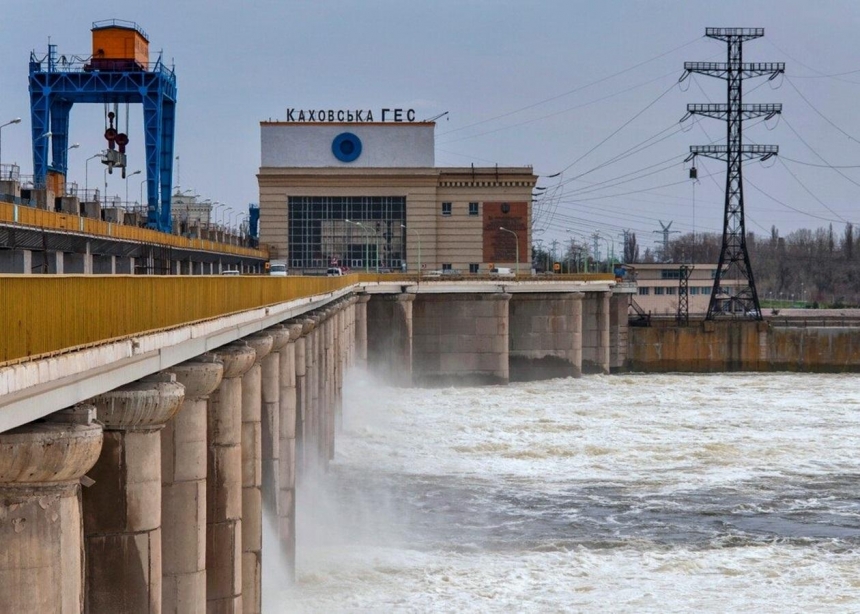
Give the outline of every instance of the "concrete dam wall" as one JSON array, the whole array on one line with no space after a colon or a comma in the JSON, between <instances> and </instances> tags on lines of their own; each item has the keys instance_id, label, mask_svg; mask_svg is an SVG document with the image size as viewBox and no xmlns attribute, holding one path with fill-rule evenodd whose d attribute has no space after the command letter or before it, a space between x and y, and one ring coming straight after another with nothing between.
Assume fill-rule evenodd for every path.
<instances>
[{"instance_id":1,"label":"concrete dam wall","mask_svg":"<svg viewBox=\"0 0 860 614\"><path fill-rule=\"evenodd\" d=\"M629 327L629 368L634 371L657 372L784 371L833 372L860 372L860 326L838 320L819 320L813 321L720 321L691 323L687 326L679 326L674 323L656 323L649 327Z\"/></svg>"}]
</instances>

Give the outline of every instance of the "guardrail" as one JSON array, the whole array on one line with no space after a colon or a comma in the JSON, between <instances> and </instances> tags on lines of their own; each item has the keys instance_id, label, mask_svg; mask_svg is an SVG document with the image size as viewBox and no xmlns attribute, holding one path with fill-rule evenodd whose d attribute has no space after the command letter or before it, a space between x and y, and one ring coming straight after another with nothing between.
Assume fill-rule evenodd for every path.
<instances>
[{"instance_id":1,"label":"guardrail","mask_svg":"<svg viewBox=\"0 0 860 614\"><path fill-rule=\"evenodd\" d=\"M0 202L0 223L4 222L60 231L79 233L96 236L113 238L185 249L214 252L264 259L268 258L268 251L220 243L202 239L195 239L164 233L149 229L113 223L95 219L61 213L25 206Z\"/></svg>"},{"instance_id":2,"label":"guardrail","mask_svg":"<svg viewBox=\"0 0 860 614\"><path fill-rule=\"evenodd\" d=\"M167 329L292 300L335 291L358 283L358 276L323 277L215 276L170 276L82 275L60 276L0 275L0 365L28 360L153 331Z\"/></svg>"}]
</instances>

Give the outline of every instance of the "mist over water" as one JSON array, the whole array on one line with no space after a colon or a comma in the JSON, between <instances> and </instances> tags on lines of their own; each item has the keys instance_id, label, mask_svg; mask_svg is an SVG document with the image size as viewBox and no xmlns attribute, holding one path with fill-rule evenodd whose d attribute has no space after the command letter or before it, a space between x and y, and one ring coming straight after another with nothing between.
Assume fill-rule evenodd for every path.
<instances>
[{"instance_id":1,"label":"mist over water","mask_svg":"<svg viewBox=\"0 0 860 614\"><path fill-rule=\"evenodd\" d=\"M264 543L265 590L265 612L515 611L714 612L860 611L860 377L849 375L792 374L594 376L496 387L435 389L388 389L363 377L352 377L345 391L343 432L338 436L336 458L327 474L299 485L297 584L290 589L277 582L277 563Z\"/></svg>"}]
</instances>

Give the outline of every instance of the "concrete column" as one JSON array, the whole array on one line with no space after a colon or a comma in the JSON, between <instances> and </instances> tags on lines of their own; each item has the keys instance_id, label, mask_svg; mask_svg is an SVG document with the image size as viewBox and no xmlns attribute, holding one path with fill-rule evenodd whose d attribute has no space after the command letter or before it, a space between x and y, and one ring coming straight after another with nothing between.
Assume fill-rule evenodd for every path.
<instances>
[{"instance_id":1,"label":"concrete column","mask_svg":"<svg viewBox=\"0 0 860 614\"><path fill-rule=\"evenodd\" d=\"M627 362L629 338L629 318L628 313L631 294L612 294L610 300L610 368L613 372L628 369Z\"/></svg>"},{"instance_id":2,"label":"concrete column","mask_svg":"<svg viewBox=\"0 0 860 614\"><path fill-rule=\"evenodd\" d=\"M368 367L368 331L367 306L371 296L367 294L362 294L358 296L358 300L355 305L355 333L356 355L356 363L359 368L366 370Z\"/></svg>"},{"instance_id":3,"label":"concrete column","mask_svg":"<svg viewBox=\"0 0 860 614\"><path fill-rule=\"evenodd\" d=\"M224 370L223 364L209 354L175 366L170 371L185 388L185 397L179 412L167 424L161 434L162 510L162 610L166 613L203 613L206 609L206 527L207 429L207 398L221 382Z\"/></svg>"},{"instance_id":4,"label":"concrete column","mask_svg":"<svg viewBox=\"0 0 860 614\"><path fill-rule=\"evenodd\" d=\"M513 295L510 305L510 365L512 381L524 381L562 377L580 377L582 372L582 293L530 293Z\"/></svg>"},{"instance_id":5,"label":"concrete column","mask_svg":"<svg viewBox=\"0 0 860 614\"><path fill-rule=\"evenodd\" d=\"M98 418L104 425L104 442L101 455L89 475L96 483L83 492L84 529L86 544L86 577L85 612L102 613L161 613L162 585L161 485L161 429L179 409L184 397L184 388L172 374L156 374L93 398Z\"/></svg>"},{"instance_id":6,"label":"concrete column","mask_svg":"<svg viewBox=\"0 0 860 614\"><path fill-rule=\"evenodd\" d=\"M31 274L33 265L32 251L25 249L12 249L8 250L0 250L0 273L19 274Z\"/></svg>"},{"instance_id":7,"label":"concrete column","mask_svg":"<svg viewBox=\"0 0 860 614\"><path fill-rule=\"evenodd\" d=\"M412 305L415 295L402 293L391 295L376 295L367 305L367 330L370 331L367 336L367 351L369 367L379 376L390 384L400 386L409 386L412 382Z\"/></svg>"},{"instance_id":8,"label":"concrete column","mask_svg":"<svg viewBox=\"0 0 860 614\"><path fill-rule=\"evenodd\" d=\"M505 293L466 293L462 294L426 294L418 296L413 307L414 382L426 385L468 384L473 385L507 383L509 375L508 364L509 341L508 306L512 295Z\"/></svg>"},{"instance_id":9,"label":"concrete column","mask_svg":"<svg viewBox=\"0 0 860 614\"><path fill-rule=\"evenodd\" d=\"M278 495L280 480L280 443L281 391L283 387L281 382L283 351L290 340L290 330L286 327L279 325L265 330L273 339L271 352L262 359L262 429L261 433L262 441L262 492L264 504L272 513L275 518L278 514Z\"/></svg>"},{"instance_id":10,"label":"concrete column","mask_svg":"<svg viewBox=\"0 0 860 614\"><path fill-rule=\"evenodd\" d=\"M279 401L280 407L279 460L280 464L278 489L278 532L280 539L282 558L288 564L288 576L285 581L294 582L295 558L295 509L297 398L297 367L296 348L303 330L303 324L294 323L287 326L290 335L289 342L281 349L280 366L280 392Z\"/></svg>"},{"instance_id":11,"label":"concrete column","mask_svg":"<svg viewBox=\"0 0 860 614\"><path fill-rule=\"evenodd\" d=\"M310 468L315 468L318 455L319 407L319 371L320 367L319 356L322 317L318 314L313 314L308 317L314 322L313 328L307 338L306 359L306 373L308 393L306 401L303 435L303 471L307 472Z\"/></svg>"},{"instance_id":12,"label":"concrete column","mask_svg":"<svg viewBox=\"0 0 860 614\"><path fill-rule=\"evenodd\" d=\"M262 360L270 353L273 343L272 335L259 333L243 338L256 351L256 359L253 365L242 377L242 567L242 579L243 611L247 613L261 613L261 601L262 503Z\"/></svg>"},{"instance_id":13,"label":"concrete column","mask_svg":"<svg viewBox=\"0 0 860 614\"><path fill-rule=\"evenodd\" d=\"M583 301L583 313L582 318L583 330L582 371L588 373L609 373L610 355L609 334L609 302L610 292L587 292Z\"/></svg>"},{"instance_id":14,"label":"concrete column","mask_svg":"<svg viewBox=\"0 0 860 614\"><path fill-rule=\"evenodd\" d=\"M48 421L28 424L0 434L0 610L7 612L30 612L66 614L79 614L83 607L83 547L80 480L97 461L102 445L102 427L93 423L96 411L92 406L80 405L70 410L50 415Z\"/></svg>"},{"instance_id":15,"label":"concrete column","mask_svg":"<svg viewBox=\"0 0 860 614\"><path fill-rule=\"evenodd\" d=\"M296 472L298 476L305 465L305 449L307 445L307 416L310 392L307 374L309 346L311 333L315 324L311 318L305 318L300 321L302 328L301 335L295 342L296 395Z\"/></svg>"},{"instance_id":16,"label":"concrete column","mask_svg":"<svg viewBox=\"0 0 860 614\"><path fill-rule=\"evenodd\" d=\"M234 614L242 611L242 458L241 453L242 431L242 375L255 364L255 349L244 343L234 343L218 349L215 354L224 367L222 383L209 397L207 432L207 526L206 559L207 611Z\"/></svg>"}]
</instances>

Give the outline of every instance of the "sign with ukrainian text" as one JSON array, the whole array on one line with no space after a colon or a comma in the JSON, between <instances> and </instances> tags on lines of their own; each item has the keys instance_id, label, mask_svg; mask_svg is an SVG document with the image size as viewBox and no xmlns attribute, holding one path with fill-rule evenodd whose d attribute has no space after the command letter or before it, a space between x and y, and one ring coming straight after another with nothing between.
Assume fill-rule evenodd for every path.
<instances>
[{"instance_id":1,"label":"sign with ukrainian text","mask_svg":"<svg viewBox=\"0 0 860 614\"><path fill-rule=\"evenodd\" d=\"M286 122L315 123L325 122L340 123L365 123L376 122L409 123L416 121L416 113L414 109L393 108L382 108L375 113L370 109L365 110L361 109L305 109L287 108Z\"/></svg>"}]
</instances>

